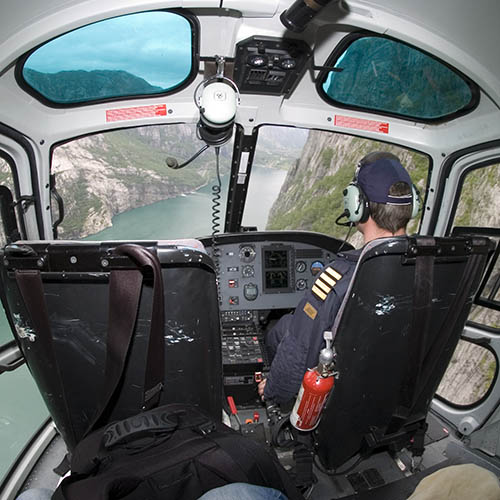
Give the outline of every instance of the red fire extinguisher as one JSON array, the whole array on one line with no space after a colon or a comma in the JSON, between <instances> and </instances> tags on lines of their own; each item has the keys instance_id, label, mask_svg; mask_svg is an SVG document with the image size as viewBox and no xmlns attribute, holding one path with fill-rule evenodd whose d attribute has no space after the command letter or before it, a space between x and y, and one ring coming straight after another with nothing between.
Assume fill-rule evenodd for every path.
<instances>
[{"instance_id":1,"label":"red fire extinguisher","mask_svg":"<svg viewBox=\"0 0 500 500\"><path fill-rule=\"evenodd\" d=\"M301 431L310 431L316 428L319 423L323 408L334 385L334 379L336 374L333 370L335 354L331 344L332 336L331 332L325 332L324 336L327 345L320 353L317 367L308 370L305 374L294 406L290 416L290 423L297 429Z\"/></svg>"}]
</instances>

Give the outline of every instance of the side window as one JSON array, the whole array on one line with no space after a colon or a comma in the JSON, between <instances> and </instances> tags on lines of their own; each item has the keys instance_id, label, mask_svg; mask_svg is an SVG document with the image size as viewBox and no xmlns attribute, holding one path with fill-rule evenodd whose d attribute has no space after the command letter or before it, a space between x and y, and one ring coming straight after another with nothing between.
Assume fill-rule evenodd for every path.
<instances>
[{"instance_id":1,"label":"side window","mask_svg":"<svg viewBox=\"0 0 500 500\"><path fill-rule=\"evenodd\" d=\"M469 323L493 335L500 334L500 265L498 261L500 237L500 210L494 206L498 202L497 189L500 177L500 164L495 164L472 170L465 174L460 191L453 220L452 234L472 233L488 237L494 241L496 249L487 268L468 319ZM488 348L464 339L460 341L437 391L437 395L453 405L466 407L477 404L485 397L496 378L498 370L498 360L496 354Z\"/></svg>"},{"instance_id":2,"label":"side window","mask_svg":"<svg viewBox=\"0 0 500 500\"><path fill-rule=\"evenodd\" d=\"M2 207L11 203L11 194L14 190L14 184L11 164L5 159L0 156L0 243L0 248L2 248L11 240L12 228L11 229L12 221L8 217ZM0 346L8 342L13 340L12 334L3 310L3 307L0 311Z\"/></svg>"},{"instance_id":3,"label":"side window","mask_svg":"<svg viewBox=\"0 0 500 500\"><path fill-rule=\"evenodd\" d=\"M480 294L473 306L469 321L497 330L500 334L500 264L499 260L500 226L500 211L498 207L498 186L500 179L500 164L495 164L469 171L464 178L453 222L453 233L470 232L487 236L495 242L496 250L480 289Z\"/></svg>"},{"instance_id":4,"label":"side window","mask_svg":"<svg viewBox=\"0 0 500 500\"><path fill-rule=\"evenodd\" d=\"M470 406L475 404L482 400L487 393L496 377L498 368L497 359L493 352L486 348L466 340L460 340L448 367L437 390L437 395L444 399L455 406Z\"/></svg>"},{"instance_id":5,"label":"side window","mask_svg":"<svg viewBox=\"0 0 500 500\"><path fill-rule=\"evenodd\" d=\"M48 412L27 366L23 364L11 371L0 371L0 397L2 403L0 407L0 476L0 484L8 473L11 466L19 457L25 446L32 438L39 429L41 424L48 418ZM15 232L18 226L15 216L12 210L12 193L14 193L14 177L11 163L4 158L0 156L0 242L1 248L10 241L16 240ZM0 354L8 352L14 344L14 338L5 314L3 307L0 307Z\"/></svg>"}]
</instances>

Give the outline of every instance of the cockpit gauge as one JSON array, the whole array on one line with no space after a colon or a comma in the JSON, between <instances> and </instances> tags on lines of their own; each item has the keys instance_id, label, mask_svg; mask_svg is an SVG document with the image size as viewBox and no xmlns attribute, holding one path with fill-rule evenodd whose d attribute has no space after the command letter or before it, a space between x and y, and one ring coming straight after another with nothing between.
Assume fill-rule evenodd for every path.
<instances>
[{"instance_id":1,"label":"cockpit gauge","mask_svg":"<svg viewBox=\"0 0 500 500\"><path fill-rule=\"evenodd\" d=\"M307 287L307 281L304 279L300 279L296 281L296 289L300 291L305 290Z\"/></svg>"},{"instance_id":2,"label":"cockpit gauge","mask_svg":"<svg viewBox=\"0 0 500 500\"><path fill-rule=\"evenodd\" d=\"M252 283L249 283L244 285L244 296L247 300L252 301L256 299L258 295L258 288L256 284Z\"/></svg>"},{"instance_id":3,"label":"cockpit gauge","mask_svg":"<svg viewBox=\"0 0 500 500\"><path fill-rule=\"evenodd\" d=\"M313 276L314 276L323 271L324 267L324 266L323 262L319 261L316 261L312 263L310 269Z\"/></svg>"},{"instance_id":4,"label":"cockpit gauge","mask_svg":"<svg viewBox=\"0 0 500 500\"><path fill-rule=\"evenodd\" d=\"M240 260L243 262L248 263L252 262L255 258L256 254L255 248L254 247L250 245L246 245L246 246L241 247L239 253Z\"/></svg>"},{"instance_id":5,"label":"cockpit gauge","mask_svg":"<svg viewBox=\"0 0 500 500\"><path fill-rule=\"evenodd\" d=\"M297 261L296 264L296 272L299 273L303 273L306 269L306 263L303 261Z\"/></svg>"},{"instance_id":6,"label":"cockpit gauge","mask_svg":"<svg viewBox=\"0 0 500 500\"><path fill-rule=\"evenodd\" d=\"M247 278L255 276L254 275L254 267L251 265L246 265L242 267L242 276Z\"/></svg>"}]
</instances>

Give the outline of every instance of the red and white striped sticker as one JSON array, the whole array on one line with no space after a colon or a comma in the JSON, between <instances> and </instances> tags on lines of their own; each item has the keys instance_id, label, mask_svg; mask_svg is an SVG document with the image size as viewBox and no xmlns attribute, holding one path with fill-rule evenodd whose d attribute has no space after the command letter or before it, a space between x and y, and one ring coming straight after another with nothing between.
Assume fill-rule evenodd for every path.
<instances>
[{"instance_id":1,"label":"red and white striped sticker","mask_svg":"<svg viewBox=\"0 0 500 500\"><path fill-rule=\"evenodd\" d=\"M167 116L167 108L165 103L160 105L150 105L106 110L106 122L112 122L144 118L148 118L158 116Z\"/></svg>"},{"instance_id":2,"label":"red and white striped sticker","mask_svg":"<svg viewBox=\"0 0 500 500\"><path fill-rule=\"evenodd\" d=\"M335 125L346 128L369 131L378 132L386 134L390 133L389 132L389 123L383 122L340 115L335 115L335 119L334 121Z\"/></svg>"}]
</instances>

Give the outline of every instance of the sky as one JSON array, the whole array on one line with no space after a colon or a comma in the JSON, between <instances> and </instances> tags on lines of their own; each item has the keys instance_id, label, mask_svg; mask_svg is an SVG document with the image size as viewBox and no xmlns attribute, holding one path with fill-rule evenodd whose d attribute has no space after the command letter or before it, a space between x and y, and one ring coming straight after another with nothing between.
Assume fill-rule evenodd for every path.
<instances>
[{"instance_id":1,"label":"sky","mask_svg":"<svg viewBox=\"0 0 500 500\"><path fill-rule=\"evenodd\" d=\"M174 86L184 80L191 70L192 35L190 22L180 15L170 12L156 11L128 15L106 20L78 29L54 39L38 49L28 59L24 67L46 73L54 73L71 70L122 70L144 79L152 85L168 88Z\"/></svg>"}]
</instances>

